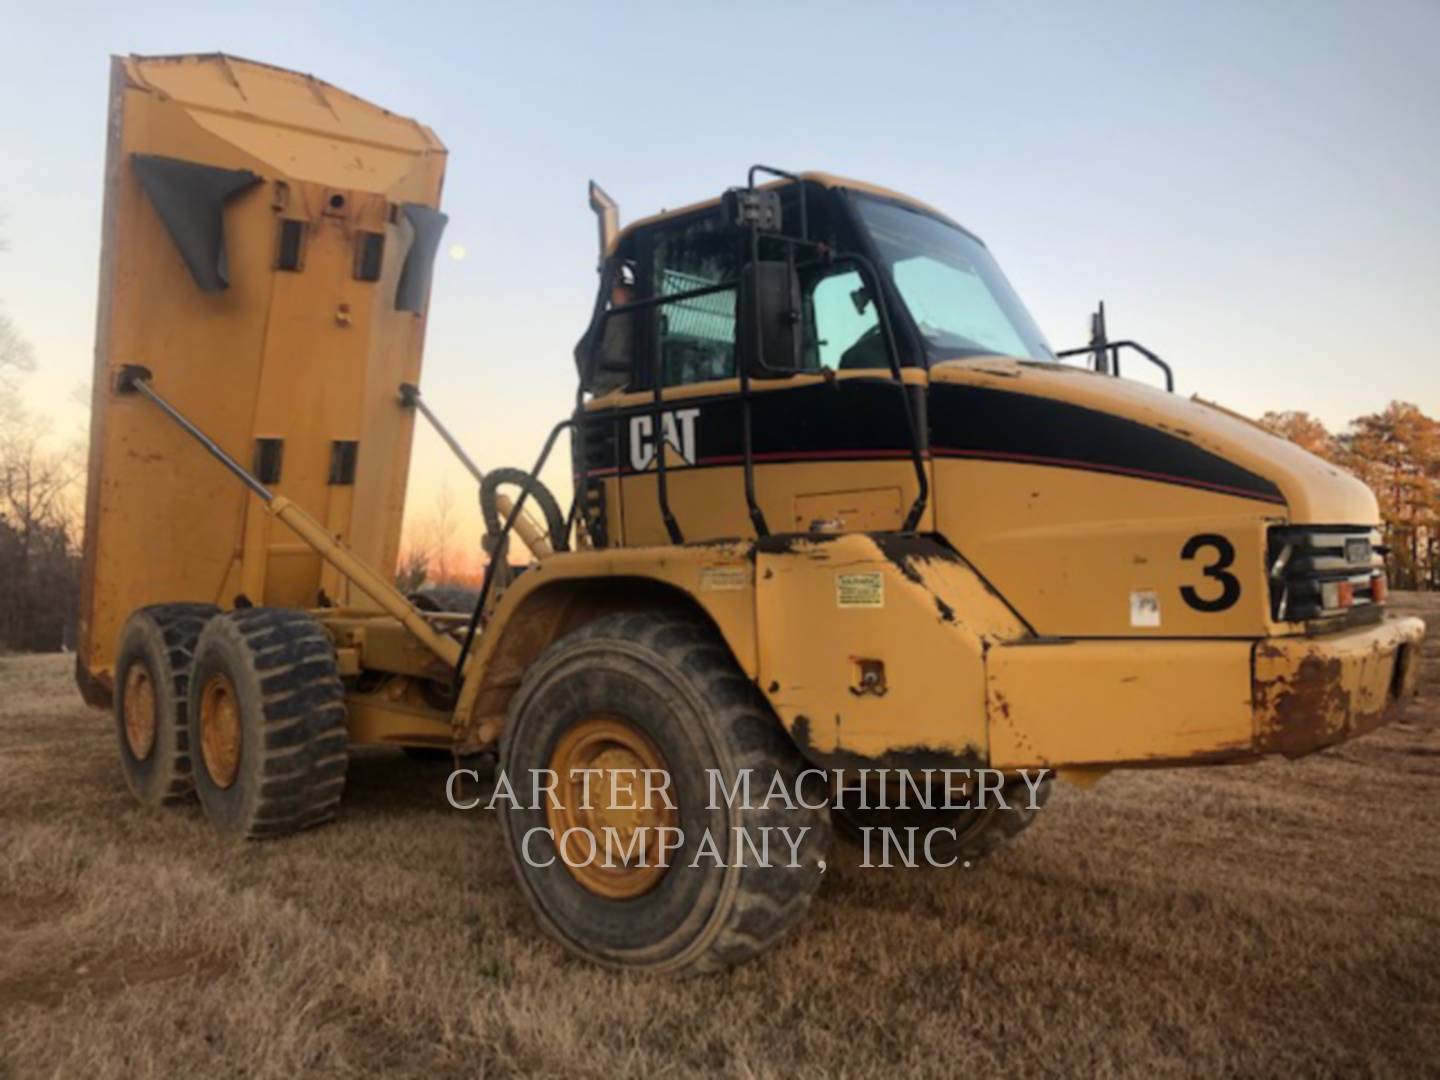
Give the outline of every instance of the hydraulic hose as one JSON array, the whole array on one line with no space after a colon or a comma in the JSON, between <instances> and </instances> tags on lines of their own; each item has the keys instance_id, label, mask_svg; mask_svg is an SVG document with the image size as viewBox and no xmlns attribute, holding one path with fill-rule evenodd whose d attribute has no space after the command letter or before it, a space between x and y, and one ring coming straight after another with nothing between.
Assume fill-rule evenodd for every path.
<instances>
[{"instance_id":1,"label":"hydraulic hose","mask_svg":"<svg viewBox=\"0 0 1440 1080\"><path fill-rule=\"evenodd\" d=\"M498 468L485 473L480 488L480 506L487 533L491 537L498 537L502 529L503 511L509 509L500 505L498 490L503 486L512 485L528 491L531 499L540 509L543 516L551 549L555 551L567 551L567 523L565 515L554 495L543 483L526 471L515 468ZM492 553L492 557L503 557L503 553Z\"/></svg>"}]
</instances>

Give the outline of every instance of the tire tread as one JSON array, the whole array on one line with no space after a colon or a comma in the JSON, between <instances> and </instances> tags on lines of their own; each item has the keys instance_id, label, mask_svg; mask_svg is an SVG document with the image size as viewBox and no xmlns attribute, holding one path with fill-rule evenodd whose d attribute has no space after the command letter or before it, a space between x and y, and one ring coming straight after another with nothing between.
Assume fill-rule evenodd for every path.
<instances>
[{"instance_id":1,"label":"tire tread","mask_svg":"<svg viewBox=\"0 0 1440 1080\"><path fill-rule=\"evenodd\" d=\"M616 640L651 651L692 684L698 697L710 706L710 720L718 737L727 744L737 770L750 768L752 803L777 772L784 776L789 791L805 763L757 687L746 678L715 629L697 616L665 610L624 612L596 618L552 645L530 668L525 681L530 684L543 675L561 654L601 641ZM805 917L821 879L823 857L830 843L829 810L755 806L739 810L738 826L758 835L763 826L808 826L795 867L745 865L738 870L736 888L718 912L705 946L686 955L684 973L703 973L731 967L763 953ZM515 700L526 700L528 687L523 685Z\"/></svg>"},{"instance_id":2,"label":"tire tread","mask_svg":"<svg viewBox=\"0 0 1440 1080\"><path fill-rule=\"evenodd\" d=\"M283 835L333 820L342 797L349 758L343 687L333 645L322 624L303 611L278 608L249 608L228 613L211 632L227 638L247 660L259 691L259 715L254 731L258 751L262 754L258 798L248 819L237 823L240 834L248 838ZM198 692L191 706L192 716L198 707Z\"/></svg>"}]
</instances>

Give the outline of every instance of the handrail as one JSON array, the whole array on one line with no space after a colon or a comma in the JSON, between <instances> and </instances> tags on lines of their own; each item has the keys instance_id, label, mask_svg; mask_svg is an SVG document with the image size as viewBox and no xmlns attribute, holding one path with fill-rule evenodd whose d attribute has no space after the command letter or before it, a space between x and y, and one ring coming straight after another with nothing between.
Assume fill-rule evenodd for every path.
<instances>
[{"instance_id":1,"label":"handrail","mask_svg":"<svg viewBox=\"0 0 1440 1080\"><path fill-rule=\"evenodd\" d=\"M1174 375L1170 365L1153 352L1135 341L1126 339L1107 343L1105 347L1110 355L1113 366L1113 375L1120 377L1119 351L1123 348L1132 348L1153 364L1162 369L1165 379L1167 392L1174 393ZM1095 351L1093 345L1060 351L1055 354L1057 358L1065 358L1080 355L1093 355Z\"/></svg>"}]
</instances>

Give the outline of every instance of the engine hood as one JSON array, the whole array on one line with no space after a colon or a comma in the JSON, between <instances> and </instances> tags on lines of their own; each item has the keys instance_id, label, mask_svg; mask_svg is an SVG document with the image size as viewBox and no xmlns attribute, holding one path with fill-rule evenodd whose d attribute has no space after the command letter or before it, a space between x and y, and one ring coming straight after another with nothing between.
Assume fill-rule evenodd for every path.
<instances>
[{"instance_id":1,"label":"engine hood","mask_svg":"<svg viewBox=\"0 0 1440 1080\"><path fill-rule=\"evenodd\" d=\"M1289 520L1298 524L1379 525L1380 519L1376 499L1367 486L1353 475L1217 405L1172 394L1132 381L1069 366L993 357L945 361L930 368L932 383L966 385L1049 399L1114 416L1152 428L1189 443L1272 482L1283 496Z\"/></svg>"}]
</instances>

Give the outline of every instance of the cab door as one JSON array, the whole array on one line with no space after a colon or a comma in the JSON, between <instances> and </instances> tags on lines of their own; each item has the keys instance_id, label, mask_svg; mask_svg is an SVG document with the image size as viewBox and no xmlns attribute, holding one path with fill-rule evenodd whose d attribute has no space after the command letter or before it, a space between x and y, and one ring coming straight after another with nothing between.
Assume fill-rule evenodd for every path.
<instances>
[{"instance_id":1,"label":"cab door","mask_svg":"<svg viewBox=\"0 0 1440 1080\"><path fill-rule=\"evenodd\" d=\"M637 293L657 301L637 323L634 370L628 391L614 399L625 546L754 536L757 532L746 497L744 461L746 415L738 364L745 362L747 343L737 341L737 296L746 245L712 210L658 222L637 239ZM783 377L749 379L749 423L755 499L768 533L888 531L901 528L918 489L902 390L893 379L872 285L854 265L800 261L801 337L799 372ZM907 389L923 440L924 370L906 370ZM663 455L665 499L674 533L663 515L658 459ZM658 375L661 389L658 411L652 393Z\"/></svg>"}]
</instances>

